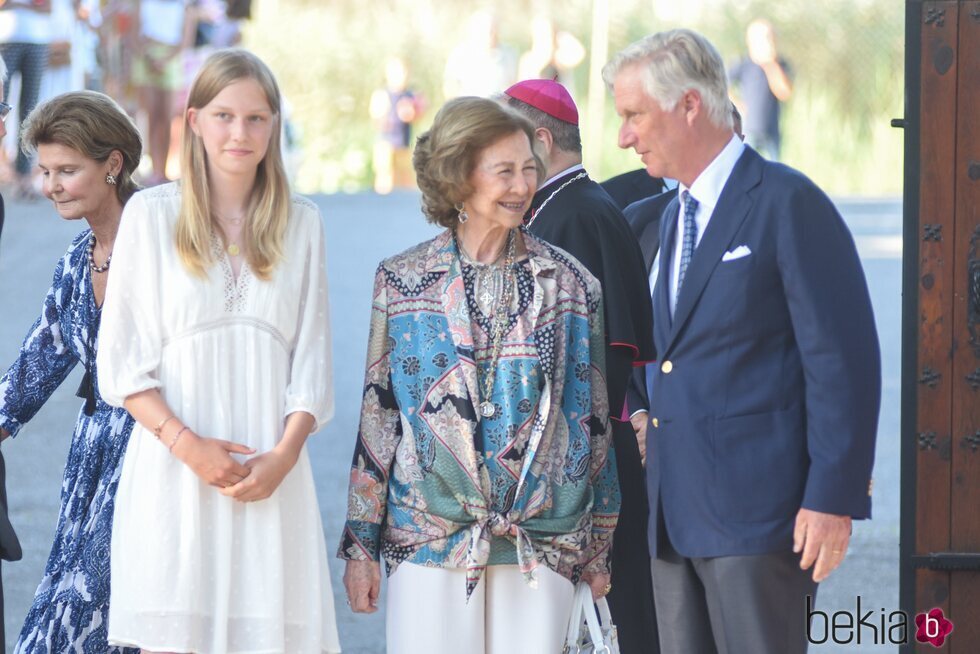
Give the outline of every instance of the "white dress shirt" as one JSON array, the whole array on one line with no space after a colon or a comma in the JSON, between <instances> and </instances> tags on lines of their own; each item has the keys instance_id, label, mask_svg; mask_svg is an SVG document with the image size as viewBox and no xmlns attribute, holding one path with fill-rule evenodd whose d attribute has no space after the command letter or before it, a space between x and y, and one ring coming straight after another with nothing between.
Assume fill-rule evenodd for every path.
<instances>
[{"instance_id":1,"label":"white dress shirt","mask_svg":"<svg viewBox=\"0 0 980 654\"><path fill-rule=\"evenodd\" d=\"M677 190L680 200L680 211L675 218L676 226L674 233L673 252L669 273L669 287L670 311L672 317L677 301L677 286L683 242L683 217L685 210L684 192L687 191L699 203L694 216L697 229L696 248L704 234L723 189L745 147L737 136L733 135L730 141L694 181L690 187L680 182Z\"/></svg>"}]
</instances>

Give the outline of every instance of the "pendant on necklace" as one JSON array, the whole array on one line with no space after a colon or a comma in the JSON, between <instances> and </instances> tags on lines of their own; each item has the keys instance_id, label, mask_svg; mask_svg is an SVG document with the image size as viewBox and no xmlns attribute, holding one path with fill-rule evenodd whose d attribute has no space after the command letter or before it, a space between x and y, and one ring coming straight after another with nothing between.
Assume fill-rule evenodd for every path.
<instances>
[{"instance_id":1,"label":"pendant on necklace","mask_svg":"<svg viewBox=\"0 0 980 654\"><path fill-rule=\"evenodd\" d=\"M240 249L238 245L234 243L232 243L227 246L227 252L229 255L234 257L240 255Z\"/></svg>"},{"instance_id":2,"label":"pendant on necklace","mask_svg":"<svg viewBox=\"0 0 980 654\"><path fill-rule=\"evenodd\" d=\"M491 293L489 289L485 289L481 295L480 299L483 304L487 306L491 305L494 299L494 295Z\"/></svg>"},{"instance_id":3,"label":"pendant on necklace","mask_svg":"<svg viewBox=\"0 0 980 654\"><path fill-rule=\"evenodd\" d=\"M495 407L490 401L485 401L480 403L480 411L482 416L486 418L490 418L494 415L496 411Z\"/></svg>"}]
</instances>

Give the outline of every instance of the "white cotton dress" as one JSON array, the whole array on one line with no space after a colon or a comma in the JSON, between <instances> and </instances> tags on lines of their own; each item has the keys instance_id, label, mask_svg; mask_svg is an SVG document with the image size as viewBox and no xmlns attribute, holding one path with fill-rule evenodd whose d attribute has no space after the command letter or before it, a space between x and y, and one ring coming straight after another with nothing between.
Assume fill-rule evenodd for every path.
<instances>
[{"instance_id":1,"label":"white cotton dress","mask_svg":"<svg viewBox=\"0 0 980 654\"><path fill-rule=\"evenodd\" d=\"M212 244L217 261L205 279L192 276L180 262L173 239L180 203L179 185L169 184L138 193L127 203L118 232L102 317L98 355L99 388L106 401L118 407L133 393L157 387L173 412L199 435L245 443L261 453L271 450L281 438L286 417L295 410L311 413L320 427L333 415L333 398L324 236L318 208L306 198L293 197L285 242L285 256L268 281L261 281L243 264L237 283L217 237ZM307 448L271 498L251 503L236 502L202 481L146 428L136 425L126 452L117 493L111 549L110 643L160 651L205 654L316 654L340 652L324 538Z\"/></svg>"}]
</instances>

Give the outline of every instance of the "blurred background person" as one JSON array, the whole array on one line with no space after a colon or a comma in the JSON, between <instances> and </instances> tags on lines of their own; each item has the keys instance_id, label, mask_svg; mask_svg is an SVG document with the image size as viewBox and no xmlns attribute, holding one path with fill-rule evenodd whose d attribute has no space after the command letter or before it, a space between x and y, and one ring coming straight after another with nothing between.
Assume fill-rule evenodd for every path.
<instances>
[{"instance_id":1,"label":"blurred background person","mask_svg":"<svg viewBox=\"0 0 980 654\"><path fill-rule=\"evenodd\" d=\"M585 47L572 33L557 29L550 17L538 15L531 23L531 48L520 57L518 68L518 77L523 80L534 79L546 79L559 81L575 97L575 86L574 71L584 60L586 53Z\"/></svg>"},{"instance_id":2,"label":"blurred background person","mask_svg":"<svg viewBox=\"0 0 980 654\"><path fill-rule=\"evenodd\" d=\"M137 18L139 0L106 0L105 4L100 4L102 21L97 27L97 59L99 63L99 86L106 94L115 99L130 113L135 115L139 108L137 90L132 81L133 56L136 51L138 39Z\"/></svg>"},{"instance_id":3,"label":"blurred background person","mask_svg":"<svg viewBox=\"0 0 980 654\"><path fill-rule=\"evenodd\" d=\"M789 100L793 92L792 73L787 61L778 54L773 27L767 20L760 18L751 22L746 31L747 55L728 68L729 81L737 91L738 97L744 108L744 140L764 156L774 161L779 159L781 143L780 120L780 104Z\"/></svg>"},{"instance_id":4,"label":"blurred background person","mask_svg":"<svg viewBox=\"0 0 980 654\"><path fill-rule=\"evenodd\" d=\"M467 19L464 37L450 53L445 66L443 89L444 98L449 99L460 96L472 96L485 97L501 92L517 80L517 66L518 58L513 48L499 42L497 17L488 10L477 10Z\"/></svg>"},{"instance_id":5,"label":"blurred background person","mask_svg":"<svg viewBox=\"0 0 980 654\"><path fill-rule=\"evenodd\" d=\"M387 650L389 654L561 652L572 608L574 581L582 576L597 597L609 593L609 549L620 503L603 374L604 342L601 289L589 272L568 255L519 229L545 166L532 149L534 129L524 117L492 100L469 97L448 102L436 116L432 128L418 139L413 160L427 218L446 229L439 236L383 261L377 269L360 426L351 474L348 516L338 556L348 560L344 583L354 612L374 612L380 591L380 556L384 556L389 573L387 603Z\"/></svg>"},{"instance_id":6,"label":"blurred background person","mask_svg":"<svg viewBox=\"0 0 980 654\"><path fill-rule=\"evenodd\" d=\"M88 223L58 263L39 317L29 330L17 358L0 381L0 438L15 435L36 414L78 363L86 369L78 394L85 401L78 415L64 472L59 516L54 541L45 570L14 651L20 654L55 652L121 652L106 643L110 583L108 561L115 495L122 459L133 424L126 410L106 405L99 392L95 360L101 310L122 208L137 188L132 179L141 157L142 141L133 121L106 95L83 91L61 95L36 107L24 123L24 147L37 152L44 192L63 219Z\"/></svg>"},{"instance_id":7,"label":"blurred background person","mask_svg":"<svg viewBox=\"0 0 980 654\"><path fill-rule=\"evenodd\" d=\"M152 165L152 172L145 182L148 187L168 182L167 163L171 140L171 119L177 111L175 93L180 90L184 78L182 52L193 44L196 25L193 12L189 10L187 0L138 0L136 22L138 28L135 58L132 68L133 83L139 88L140 107L145 116L148 150Z\"/></svg>"},{"instance_id":8,"label":"blurred background person","mask_svg":"<svg viewBox=\"0 0 980 654\"><path fill-rule=\"evenodd\" d=\"M385 86L374 91L371 96L369 112L378 132L373 153L374 179L374 190L381 194L387 194L394 188L408 188L414 185L410 158L412 126L419 119L425 108L424 98L408 87L408 72L405 62L401 57L389 57L385 63Z\"/></svg>"},{"instance_id":9,"label":"blurred background person","mask_svg":"<svg viewBox=\"0 0 980 654\"><path fill-rule=\"evenodd\" d=\"M94 61L93 20L97 24L101 18L98 3L93 0L52 0L51 27L51 42L49 48L48 66L43 77L39 97L42 102L61 94L84 89Z\"/></svg>"},{"instance_id":10,"label":"blurred background person","mask_svg":"<svg viewBox=\"0 0 980 654\"><path fill-rule=\"evenodd\" d=\"M37 103L42 79L48 64L49 46L51 39L51 0L8 0L0 5L0 54L7 63L8 75L4 82L4 97L9 101L11 97L11 77L19 74L20 88L17 109L18 120L23 121ZM14 198L25 200L38 200L41 196L33 186L31 159L22 148L18 130L14 170Z\"/></svg>"},{"instance_id":11,"label":"blurred background person","mask_svg":"<svg viewBox=\"0 0 980 654\"><path fill-rule=\"evenodd\" d=\"M241 20L229 17L228 13L229 5L225 0L190 0L187 9L191 35L180 54L181 74L179 88L175 91L170 122L169 150L167 156L166 176L170 179L180 178L180 158L179 153L183 130L183 111L192 82L208 57L217 50L238 45L241 40Z\"/></svg>"}]
</instances>

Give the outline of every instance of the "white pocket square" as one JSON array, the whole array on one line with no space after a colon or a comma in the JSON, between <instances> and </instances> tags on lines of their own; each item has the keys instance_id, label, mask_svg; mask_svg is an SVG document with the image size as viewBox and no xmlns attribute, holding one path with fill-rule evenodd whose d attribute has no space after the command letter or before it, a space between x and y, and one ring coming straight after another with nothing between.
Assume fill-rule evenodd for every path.
<instances>
[{"instance_id":1,"label":"white pocket square","mask_svg":"<svg viewBox=\"0 0 980 654\"><path fill-rule=\"evenodd\" d=\"M745 245L741 245L733 250L725 252L722 258L722 262L733 261L750 255L751 251L749 247Z\"/></svg>"}]
</instances>

